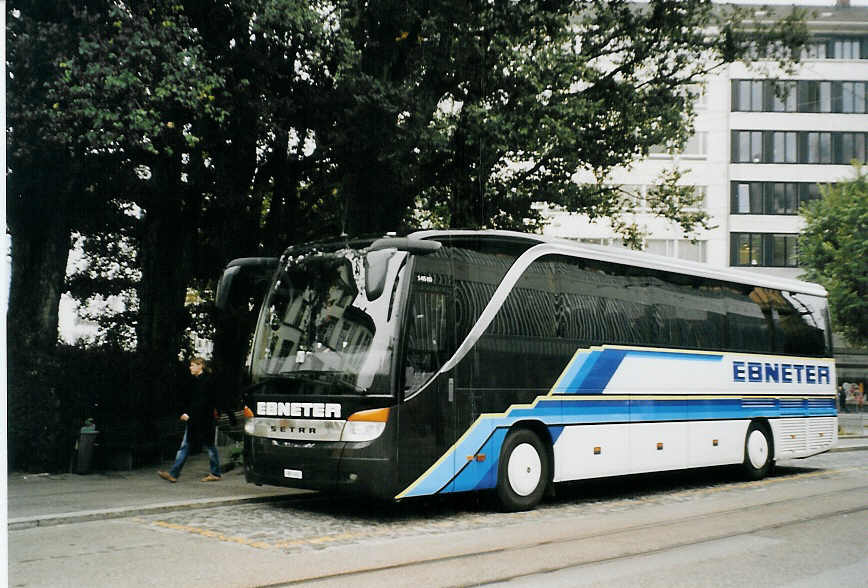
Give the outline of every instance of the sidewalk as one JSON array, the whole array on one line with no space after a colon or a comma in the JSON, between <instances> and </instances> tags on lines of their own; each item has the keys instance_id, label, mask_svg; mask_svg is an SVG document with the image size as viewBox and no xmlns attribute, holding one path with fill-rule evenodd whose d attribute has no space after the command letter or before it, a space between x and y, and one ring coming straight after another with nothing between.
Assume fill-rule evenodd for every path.
<instances>
[{"instance_id":1,"label":"sidewalk","mask_svg":"<svg viewBox=\"0 0 868 588\"><path fill-rule=\"evenodd\" d=\"M82 475L70 473L52 475L44 474L10 474L8 481L8 531L14 531L28 528L180 510L279 500L310 493L306 491L269 486L259 487L246 483L241 467L226 472L220 482L200 482L201 478L208 473L208 454L203 452L189 458L177 483L172 484L161 479L156 475L157 466L142 468L130 471L112 471ZM864 436L841 437L835 451L868 450L868 437ZM167 470L172 463L166 462L160 467Z\"/></svg>"},{"instance_id":2,"label":"sidewalk","mask_svg":"<svg viewBox=\"0 0 868 588\"><path fill-rule=\"evenodd\" d=\"M156 473L158 469L169 469L172 462L126 471L110 471L81 475L72 473L52 474L30 474L10 473L8 480L8 530L13 531L27 528L179 510L278 500L309 492L272 486L258 486L246 483L242 469L238 467L225 473L220 482L200 482L201 478L208 474L208 457L206 451L189 458L177 483L172 484L158 477Z\"/></svg>"}]
</instances>

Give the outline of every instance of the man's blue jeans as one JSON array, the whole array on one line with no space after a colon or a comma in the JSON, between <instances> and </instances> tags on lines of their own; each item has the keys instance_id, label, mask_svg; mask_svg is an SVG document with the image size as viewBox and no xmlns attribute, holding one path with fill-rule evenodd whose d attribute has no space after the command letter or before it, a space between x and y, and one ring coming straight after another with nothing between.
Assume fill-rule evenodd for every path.
<instances>
[{"instance_id":1,"label":"man's blue jeans","mask_svg":"<svg viewBox=\"0 0 868 588\"><path fill-rule=\"evenodd\" d=\"M173 478L178 478L183 467L187 459L189 452L188 434L189 426L186 426L185 433L181 445L176 455L175 461L169 473ZM216 476L221 476L221 472L218 453L216 446L212 443L203 444L209 455L210 473Z\"/></svg>"}]
</instances>

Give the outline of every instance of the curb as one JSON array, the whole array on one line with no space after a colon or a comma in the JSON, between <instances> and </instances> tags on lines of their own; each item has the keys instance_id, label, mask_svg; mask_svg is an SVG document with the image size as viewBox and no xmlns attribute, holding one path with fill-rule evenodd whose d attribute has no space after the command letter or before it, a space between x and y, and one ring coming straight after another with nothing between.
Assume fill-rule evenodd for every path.
<instances>
[{"instance_id":1,"label":"curb","mask_svg":"<svg viewBox=\"0 0 868 588\"><path fill-rule=\"evenodd\" d=\"M214 499L200 499L183 502L177 502L138 507L126 507L86 511L9 519L7 527L8 532L34 528L128 517L186 510L204 509L222 506L274 502L286 500L296 500L313 493L303 492L298 494L266 496L243 496Z\"/></svg>"},{"instance_id":2,"label":"curb","mask_svg":"<svg viewBox=\"0 0 868 588\"><path fill-rule=\"evenodd\" d=\"M835 452L847 452L864 450L868 450L868 444L863 445L857 445L849 447L837 447L829 450L830 453Z\"/></svg>"}]
</instances>

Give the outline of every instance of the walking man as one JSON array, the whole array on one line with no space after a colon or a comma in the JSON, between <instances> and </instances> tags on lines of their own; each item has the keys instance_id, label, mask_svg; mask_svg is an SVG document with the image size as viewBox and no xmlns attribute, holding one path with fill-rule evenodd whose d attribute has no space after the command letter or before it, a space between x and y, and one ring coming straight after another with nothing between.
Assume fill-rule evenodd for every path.
<instances>
[{"instance_id":1,"label":"walking man","mask_svg":"<svg viewBox=\"0 0 868 588\"><path fill-rule=\"evenodd\" d=\"M172 483L176 482L187 458L191 445L200 448L203 444L209 454L210 472L201 482L222 480L218 452L215 443L217 407L215 390L207 373L205 360L199 356L191 360L189 367L192 380L181 403L180 420L186 423L185 433L172 468L168 471L157 471L160 477Z\"/></svg>"}]
</instances>

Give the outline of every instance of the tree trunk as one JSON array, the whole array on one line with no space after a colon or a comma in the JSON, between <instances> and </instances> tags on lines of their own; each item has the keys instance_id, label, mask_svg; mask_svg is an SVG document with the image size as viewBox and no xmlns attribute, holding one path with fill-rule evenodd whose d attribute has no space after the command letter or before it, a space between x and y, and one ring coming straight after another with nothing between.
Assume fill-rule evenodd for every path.
<instances>
[{"instance_id":1,"label":"tree trunk","mask_svg":"<svg viewBox=\"0 0 868 588\"><path fill-rule=\"evenodd\" d=\"M59 180L66 177L65 159L45 153L45 169L51 169L51 179L28 183L26 188L18 188L18 183L10 182L7 204L9 232L12 238L10 295L7 316L8 406L8 464L10 468L44 471L56 469L58 450L64 440L60 430L62 412L53 377L57 375L53 355L58 337L58 307L65 280L65 273L70 246L69 187Z\"/></svg>"},{"instance_id":2,"label":"tree trunk","mask_svg":"<svg viewBox=\"0 0 868 588\"><path fill-rule=\"evenodd\" d=\"M71 242L69 218L66 203L65 187L59 186L55 192L39 194L10 194L9 207L9 227L12 239L11 279L9 305L7 317L8 340L10 353L32 349L48 351L54 348L58 337L58 310L61 293L64 289L65 273Z\"/></svg>"},{"instance_id":3,"label":"tree trunk","mask_svg":"<svg viewBox=\"0 0 868 588\"><path fill-rule=\"evenodd\" d=\"M137 347L144 365L143 378L140 388L131 394L131 408L138 409L147 408L157 414L163 408L153 404L171 404L175 395L174 384L184 330L187 325L187 314L184 307L190 275L192 237L195 230L195 219L190 217L183 197L185 186L180 180L180 162L173 161L153 168L154 194L145 212L139 249L141 278L138 289L139 309L137 328Z\"/></svg>"}]
</instances>

